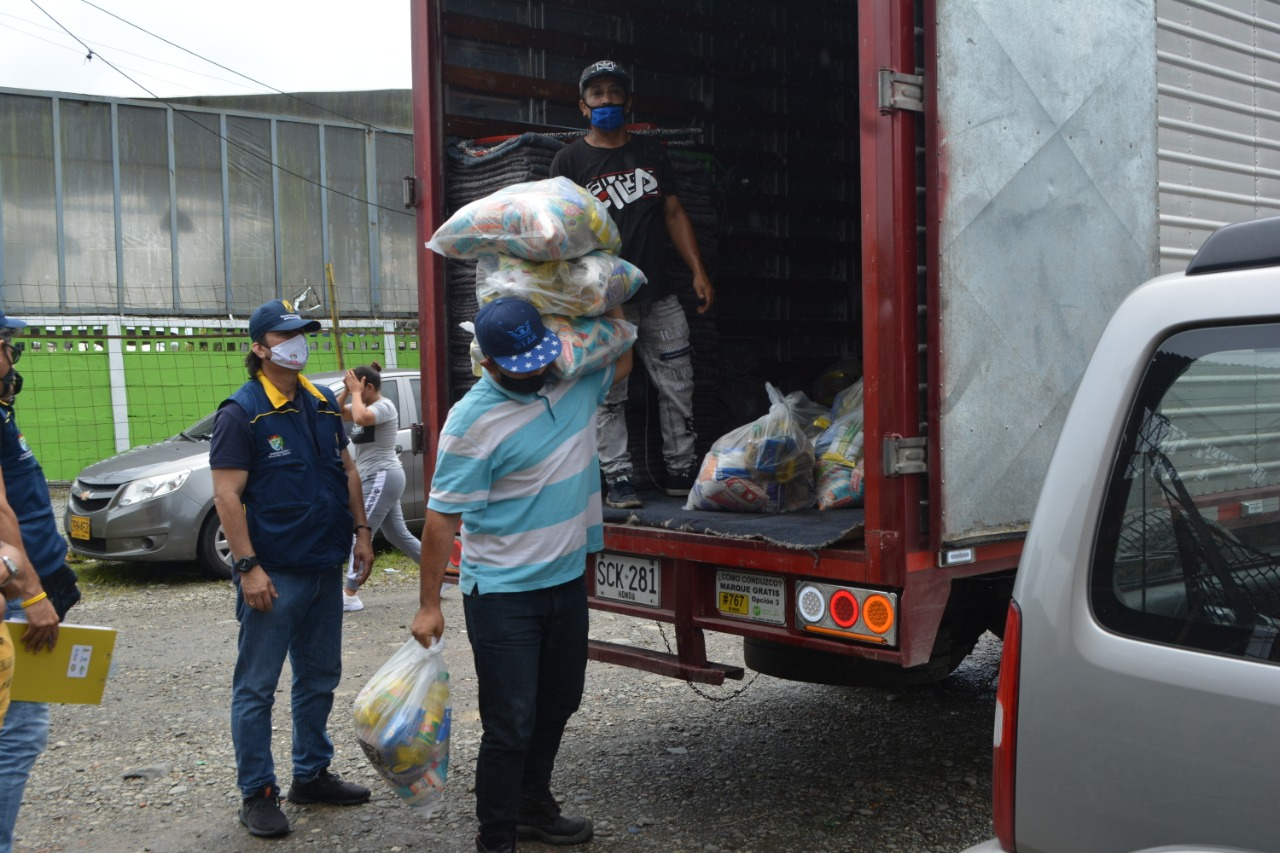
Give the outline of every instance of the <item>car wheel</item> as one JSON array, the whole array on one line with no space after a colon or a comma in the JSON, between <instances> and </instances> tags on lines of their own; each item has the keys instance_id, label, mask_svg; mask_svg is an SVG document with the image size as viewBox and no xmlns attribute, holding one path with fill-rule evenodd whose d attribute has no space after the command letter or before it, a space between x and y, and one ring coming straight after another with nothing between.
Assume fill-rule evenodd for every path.
<instances>
[{"instance_id":1,"label":"car wheel","mask_svg":"<svg viewBox=\"0 0 1280 853\"><path fill-rule=\"evenodd\" d=\"M202 527L197 546L197 562L203 570L220 579L230 580L233 572L231 551L218 516L216 512L210 512Z\"/></svg>"}]
</instances>

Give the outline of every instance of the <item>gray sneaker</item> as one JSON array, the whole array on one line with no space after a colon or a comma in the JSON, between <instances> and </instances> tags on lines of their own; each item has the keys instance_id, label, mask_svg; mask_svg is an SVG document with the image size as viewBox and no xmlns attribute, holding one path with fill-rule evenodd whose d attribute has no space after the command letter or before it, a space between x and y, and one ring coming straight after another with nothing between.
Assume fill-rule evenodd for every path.
<instances>
[{"instance_id":1,"label":"gray sneaker","mask_svg":"<svg viewBox=\"0 0 1280 853\"><path fill-rule=\"evenodd\" d=\"M628 478L622 477L609 484L605 502L610 507L622 509L640 508L644 505Z\"/></svg>"}]
</instances>

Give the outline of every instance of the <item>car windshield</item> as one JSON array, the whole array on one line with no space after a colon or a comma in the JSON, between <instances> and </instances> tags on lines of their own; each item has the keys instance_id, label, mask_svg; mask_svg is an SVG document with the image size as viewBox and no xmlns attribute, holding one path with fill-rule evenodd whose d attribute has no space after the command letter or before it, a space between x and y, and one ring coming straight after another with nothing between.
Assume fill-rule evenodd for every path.
<instances>
[{"instance_id":1,"label":"car windshield","mask_svg":"<svg viewBox=\"0 0 1280 853\"><path fill-rule=\"evenodd\" d=\"M194 441L206 441L211 438L216 415L216 411L205 416L191 426L181 431L179 435L184 438Z\"/></svg>"}]
</instances>

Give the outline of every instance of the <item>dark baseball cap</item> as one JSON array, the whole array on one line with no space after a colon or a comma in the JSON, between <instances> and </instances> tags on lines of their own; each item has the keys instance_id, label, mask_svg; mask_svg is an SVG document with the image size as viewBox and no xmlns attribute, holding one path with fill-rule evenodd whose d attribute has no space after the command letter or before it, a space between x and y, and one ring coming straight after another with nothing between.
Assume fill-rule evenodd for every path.
<instances>
[{"instance_id":1,"label":"dark baseball cap","mask_svg":"<svg viewBox=\"0 0 1280 853\"><path fill-rule=\"evenodd\" d=\"M27 322L16 318L8 317L5 313L3 309L0 309L0 330L25 328L28 325Z\"/></svg>"},{"instance_id":2,"label":"dark baseball cap","mask_svg":"<svg viewBox=\"0 0 1280 853\"><path fill-rule=\"evenodd\" d=\"M531 373L550 365L560 353L561 345L558 336L547 330L536 308L526 301L512 298L500 298L483 306L475 316L474 325L476 341L482 353L505 370L514 373Z\"/></svg>"},{"instance_id":3,"label":"dark baseball cap","mask_svg":"<svg viewBox=\"0 0 1280 853\"><path fill-rule=\"evenodd\" d=\"M321 325L319 321L306 319L299 315L288 300L275 300L258 307L250 318L249 333L251 340L259 342L266 333L274 331L290 331L298 329L308 332L320 331Z\"/></svg>"},{"instance_id":4,"label":"dark baseball cap","mask_svg":"<svg viewBox=\"0 0 1280 853\"><path fill-rule=\"evenodd\" d=\"M599 77L606 76L612 76L620 79L629 95L632 90L632 81L630 76L621 65L611 60L602 60L591 64L584 69L580 77L579 89L580 95L584 93L588 83Z\"/></svg>"}]
</instances>

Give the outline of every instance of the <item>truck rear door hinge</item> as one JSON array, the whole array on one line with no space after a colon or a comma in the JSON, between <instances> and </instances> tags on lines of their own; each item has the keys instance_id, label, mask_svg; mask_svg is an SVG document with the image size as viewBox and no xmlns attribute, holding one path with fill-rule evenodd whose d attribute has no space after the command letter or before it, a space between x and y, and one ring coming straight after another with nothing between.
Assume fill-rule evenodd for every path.
<instances>
[{"instance_id":1,"label":"truck rear door hinge","mask_svg":"<svg viewBox=\"0 0 1280 853\"><path fill-rule=\"evenodd\" d=\"M883 68L878 71L879 95L879 113L888 114L896 110L906 110L924 113L924 80L923 76L900 73L887 68Z\"/></svg>"},{"instance_id":2,"label":"truck rear door hinge","mask_svg":"<svg viewBox=\"0 0 1280 853\"><path fill-rule=\"evenodd\" d=\"M883 472L886 477L894 477L910 474L923 474L927 472L927 439L923 437L909 438L898 436L889 436L884 439L883 448Z\"/></svg>"}]
</instances>

